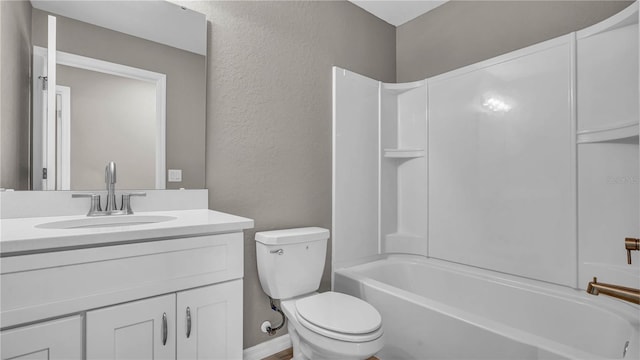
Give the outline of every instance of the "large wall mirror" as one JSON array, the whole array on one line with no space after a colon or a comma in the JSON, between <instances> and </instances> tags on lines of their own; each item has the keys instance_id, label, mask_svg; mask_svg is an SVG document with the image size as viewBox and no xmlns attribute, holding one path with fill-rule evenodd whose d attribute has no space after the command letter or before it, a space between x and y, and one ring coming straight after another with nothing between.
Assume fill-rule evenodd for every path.
<instances>
[{"instance_id":1,"label":"large wall mirror","mask_svg":"<svg viewBox=\"0 0 640 360\"><path fill-rule=\"evenodd\" d=\"M134 189L204 188L207 23L204 15L167 1L33 1L28 15L31 23L31 107L30 148L28 185L23 184L18 188L36 190L95 190L104 188L104 168L112 160L117 164L117 189Z\"/></svg>"}]
</instances>

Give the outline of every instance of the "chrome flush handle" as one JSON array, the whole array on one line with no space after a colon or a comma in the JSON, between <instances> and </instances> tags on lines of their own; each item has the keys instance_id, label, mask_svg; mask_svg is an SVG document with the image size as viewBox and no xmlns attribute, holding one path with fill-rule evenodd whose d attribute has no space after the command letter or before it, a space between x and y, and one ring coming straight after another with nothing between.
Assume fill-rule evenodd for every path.
<instances>
[{"instance_id":1,"label":"chrome flush handle","mask_svg":"<svg viewBox=\"0 0 640 360\"><path fill-rule=\"evenodd\" d=\"M272 254L283 255L284 253L283 249L277 249L275 250L271 250L270 253Z\"/></svg>"}]
</instances>

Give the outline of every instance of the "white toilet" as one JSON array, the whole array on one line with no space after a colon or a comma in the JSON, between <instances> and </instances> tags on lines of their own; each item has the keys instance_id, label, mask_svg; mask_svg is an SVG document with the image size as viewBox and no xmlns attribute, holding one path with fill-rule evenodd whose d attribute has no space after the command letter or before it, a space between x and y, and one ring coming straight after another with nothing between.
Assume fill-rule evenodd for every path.
<instances>
[{"instance_id":1,"label":"white toilet","mask_svg":"<svg viewBox=\"0 0 640 360\"><path fill-rule=\"evenodd\" d=\"M377 353L383 346L383 333L380 314L373 306L358 298L337 292L317 293L324 267L329 231L318 227L309 227L256 233L257 264L260 281L264 292L272 298L281 300L281 307L288 321L288 329L293 346L295 360L312 359L365 359Z\"/></svg>"}]
</instances>

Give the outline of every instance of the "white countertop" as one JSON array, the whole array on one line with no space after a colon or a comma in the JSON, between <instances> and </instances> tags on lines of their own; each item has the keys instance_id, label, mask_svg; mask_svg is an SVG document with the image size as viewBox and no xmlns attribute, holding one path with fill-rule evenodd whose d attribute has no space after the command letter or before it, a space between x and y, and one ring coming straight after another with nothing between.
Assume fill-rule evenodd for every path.
<instances>
[{"instance_id":1,"label":"white countertop","mask_svg":"<svg viewBox=\"0 0 640 360\"><path fill-rule=\"evenodd\" d=\"M254 227L253 220L246 218L206 209L187 210L136 212L134 216L171 216L177 219L156 223L109 227L64 229L38 228L37 225L54 222L87 218L85 215L72 216L38 217L7 219L0 220L0 253L2 257L38 252L65 250L71 248L102 246L139 241L145 241L219 233L237 232ZM111 215L123 217L132 215Z\"/></svg>"}]
</instances>

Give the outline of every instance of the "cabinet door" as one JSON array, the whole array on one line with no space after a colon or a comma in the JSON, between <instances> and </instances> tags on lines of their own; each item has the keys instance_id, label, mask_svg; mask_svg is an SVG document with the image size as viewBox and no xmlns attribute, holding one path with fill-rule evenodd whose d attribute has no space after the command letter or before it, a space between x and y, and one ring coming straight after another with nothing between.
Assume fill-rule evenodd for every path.
<instances>
[{"instance_id":1,"label":"cabinet door","mask_svg":"<svg viewBox=\"0 0 640 360\"><path fill-rule=\"evenodd\" d=\"M56 359L65 360L82 359L82 321L80 315L62 319L4 331L0 333L0 338L1 360L15 359L24 360L48 359L46 360Z\"/></svg>"},{"instance_id":2,"label":"cabinet door","mask_svg":"<svg viewBox=\"0 0 640 360\"><path fill-rule=\"evenodd\" d=\"M86 337L87 359L175 359L175 293L87 312Z\"/></svg>"},{"instance_id":3,"label":"cabinet door","mask_svg":"<svg viewBox=\"0 0 640 360\"><path fill-rule=\"evenodd\" d=\"M177 293L177 342L178 346L177 359L242 359L242 279L229 282Z\"/></svg>"}]
</instances>

